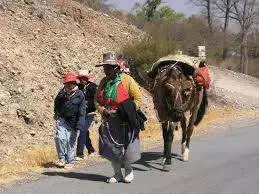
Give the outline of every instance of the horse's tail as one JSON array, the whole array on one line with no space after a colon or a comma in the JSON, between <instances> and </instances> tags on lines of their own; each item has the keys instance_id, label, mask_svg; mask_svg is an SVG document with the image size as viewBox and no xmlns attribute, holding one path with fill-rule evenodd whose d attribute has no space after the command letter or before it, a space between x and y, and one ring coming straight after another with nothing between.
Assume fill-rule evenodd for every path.
<instances>
[{"instance_id":1,"label":"horse's tail","mask_svg":"<svg viewBox=\"0 0 259 194\"><path fill-rule=\"evenodd\" d=\"M194 123L195 126L197 126L202 120L206 112L208 105L207 91L204 87L203 91L203 95L201 103L199 107L198 114L197 112L197 117Z\"/></svg>"}]
</instances>

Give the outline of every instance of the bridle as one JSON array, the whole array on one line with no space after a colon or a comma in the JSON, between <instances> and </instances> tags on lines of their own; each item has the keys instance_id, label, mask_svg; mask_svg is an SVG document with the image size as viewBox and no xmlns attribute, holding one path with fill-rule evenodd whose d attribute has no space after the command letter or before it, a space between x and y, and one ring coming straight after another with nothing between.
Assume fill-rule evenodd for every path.
<instances>
[{"instance_id":1,"label":"bridle","mask_svg":"<svg viewBox=\"0 0 259 194\"><path fill-rule=\"evenodd\" d=\"M179 82L180 82L178 86L175 85L171 83L165 83L166 86L173 89L175 91L176 91L175 97L174 104L172 105L169 100L168 97L165 96L165 102L169 112L174 113L184 113L186 110L190 101L191 95L190 95L186 101L186 103L183 103L183 99L181 94L180 92L182 89L182 80L180 77ZM173 64L173 65L167 67L166 70L169 71L176 71L178 75L183 73L182 72L176 65L177 64ZM176 107L176 103L178 99L180 101L178 101L180 105L181 106ZM167 79L169 77L170 75L167 75ZM167 80L166 78L165 82ZM192 85L194 86L193 83ZM192 89L193 91L193 88Z\"/></svg>"}]
</instances>

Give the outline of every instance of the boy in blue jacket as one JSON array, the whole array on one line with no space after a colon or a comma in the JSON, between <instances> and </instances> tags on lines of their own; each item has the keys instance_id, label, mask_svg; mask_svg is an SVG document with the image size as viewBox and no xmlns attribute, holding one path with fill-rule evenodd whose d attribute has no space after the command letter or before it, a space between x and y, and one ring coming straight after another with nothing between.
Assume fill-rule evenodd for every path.
<instances>
[{"instance_id":1,"label":"boy in blue jacket","mask_svg":"<svg viewBox=\"0 0 259 194\"><path fill-rule=\"evenodd\" d=\"M73 72L68 72L64 77L64 88L60 90L58 94L55 99L54 109L56 124L56 134L55 141L59 160L57 161L56 165L60 167L71 168L74 166L74 152L75 144L77 136L77 130L84 130L85 122L85 100L83 92L78 89L77 82L77 73Z\"/></svg>"}]
</instances>

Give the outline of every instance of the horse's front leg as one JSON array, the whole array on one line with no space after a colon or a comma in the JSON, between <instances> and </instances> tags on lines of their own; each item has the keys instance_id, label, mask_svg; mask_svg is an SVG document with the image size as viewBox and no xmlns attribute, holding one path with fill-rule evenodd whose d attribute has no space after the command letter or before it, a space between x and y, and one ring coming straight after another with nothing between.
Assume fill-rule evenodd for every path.
<instances>
[{"instance_id":1,"label":"horse's front leg","mask_svg":"<svg viewBox=\"0 0 259 194\"><path fill-rule=\"evenodd\" d=\"M183 153L183 161L188 161L189 159L190 142L190 139L193 133L194 126L195 120L196 122L198 112L200 107L203 96L203 91L204 90L200 91L198 96L197 103L192 109L191 111L191 115L187 129L187 131L186 146Z\"/></svg>"},{"instance_id":2,"label":"horse's front leg","mask_svg":"<svg viewBox=\"0 0 259 194\"><path fill-rule=\"evenodd\" d=\"M183 152L183 161L188 161L189 159L190 143L190 139L193 133L194 125L195 122L197 117L198 110L196 109L192 111L191 114L191 115L187 129L187 135L185 148Z\"/></svg>"},{"instance_id":3,"label":"horse's front leg","mask_svg":"<svg viewBox=\"0 0 259 194\"><path fill-rule=\"evenodd\" d=\"M174 130L176 126L176 124L168 121L162 123L163 133L164 145L163 162L163 170L166 171L170 171L171 161L171 152L172 144L174 136Z\"/></svg>"},{"instance_id":4,"label":"horse's front leg","mask_svg":"<svg viewBox=\"0 0 259 194\"><path fill-rule=\"evenodd\" d=\"M181 140L182 150L181 148L182 156L185 150L186 146L187 131L186 120L185 114L183 114L183 116L180 122L182 130L182 142Z\"/></svg>"}]
</instances>

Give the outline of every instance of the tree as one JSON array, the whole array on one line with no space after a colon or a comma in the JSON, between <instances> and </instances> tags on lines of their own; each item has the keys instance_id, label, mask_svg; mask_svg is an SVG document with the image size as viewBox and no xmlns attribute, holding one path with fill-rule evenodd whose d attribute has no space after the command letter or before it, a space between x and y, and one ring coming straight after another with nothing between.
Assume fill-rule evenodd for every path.
<instances>
[{"instance_id":1,"label":"tree","mask_svg":"<svg viewBox=\"0 0 259 194\"><path fill-rule=\"evenodd\" d=\"M161 4L161 0L145 0L147 1L143 4L137 3L135 3L133 10L134 11L136 12L136 16L141 17L139 18L144 18L145 20L150 21L154 18L156 11L157 7Z\"/></svg>"},{"instance_id":2,"label":"tree","mask_svg":"<svg viewBox=\"0 0 259 194\"><path fill-rule=\"evenodd\" d=\"M223 40L223 51L222 56L223 60L225 60L227 56L228 50L227 35L228 29L230 18L230 13L233 9L235 4L238 0L215 0L215 2L214 2L221 16L220 17L224 19L223 32L224 35Z\"/></svg>"},{"instance_id":3,"label":"tree","mask_svg":"<svg viewBox=\"0 0 259 194\"><path fill-rule=\"evenodd\" d=\"M148 22L149 21L154 17L157 7L162 3L162 0L146 0L145 5L144 3L144 8L147 18Z\"/></svg>"},{"instance_id":4,"label":"tree","mask_svg":"<svg viewBox=\"0 0 259 194\"><path fill-rule=\"evenodd\" d=\"M181 20L185 18L185 15L182 13L177 12L170 7L169 6L165 6L155 10L152 9L152 14L149 10L152 8L148 8L147 0L147 2L144 4L136 3L133 9L133 10L135 13L136 14L132 13L135 15L135 25L136 25L141 28L143 28L146 22L147 23L156 20L169 22L177 20ZM152 6L151 6L151 7L155 8Z\"/></svg>"},{"instance_id":5,"label":"tree","mask_svg":"<svg viewBox=\"0 0 259 194\"><path fill-rule=\"evenodd\" d=\"M235 2L234 3L234 9L233 13L231 10L231 14L230 17L238 22L240 26L240 31L239 35L240 41L240 56L241 54L240 61L240 72L247 74L248 72L248 44L247 46L249 32L252 26L255 22L258 17L258 4L256 0L239 0Z\"/></svg>"},{"instance_id":6,"label":"tree","mask_svg":"<svg viewBox=\"0 0 259 194\"><path fill-rule=\"evenodd\" d=\"M203 7L201 8L205 9L205 12L208 25L211 32L213 31L213 27L212 23L213 25L212 18L212 9L213 1L215 0L190 0L190 2L194 4L194 5L198 7Z\"/></svg>"},{"instance_id":7,"label":"tree","mask_svg":"<svg viewBox=\"0 0 259 194\"><path fill-rule=\"evenodd\" d=\"M172 8L168 6L165 6L163 7L156 12L154 17L158 19L161 19L165 21L171 21L180 20L184 19L185 15L182 13L175 12Z\"/></svg>"}]
</instances>

